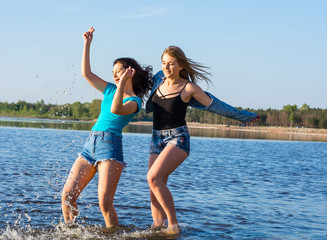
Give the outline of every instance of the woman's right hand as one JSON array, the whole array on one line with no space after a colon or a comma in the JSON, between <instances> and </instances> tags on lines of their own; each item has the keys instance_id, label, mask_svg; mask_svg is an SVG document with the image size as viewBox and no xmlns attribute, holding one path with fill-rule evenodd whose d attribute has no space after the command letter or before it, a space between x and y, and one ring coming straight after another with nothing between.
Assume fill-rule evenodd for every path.
<instances>
[{"instance_id":1,"label":"woman's right hand","mask_svg":"<svg viewBox=\"0 0 327 240\"><path fill-rule=\"evenodd\" d=\"M93 32L96 30L92 27L90 27L90 29L86 32L83 34L83 38L86 44L87 43L91 43L93 36Z\"/></svg>"},{"instance_id":2,"label":"woman's right hand","mask_svg":"<svg viewBox=\"0 0 327 240\"><path fill-rule=\"evenodd\" d=\"M125 70L125 71L120 77L120 81L118 82L117 87L119 87L123 85L124 87L125 83L129 80L127 79L132 79L132 77L133 77L135 73L135 69L130 66Z\"/></svg>"}]
</instances>

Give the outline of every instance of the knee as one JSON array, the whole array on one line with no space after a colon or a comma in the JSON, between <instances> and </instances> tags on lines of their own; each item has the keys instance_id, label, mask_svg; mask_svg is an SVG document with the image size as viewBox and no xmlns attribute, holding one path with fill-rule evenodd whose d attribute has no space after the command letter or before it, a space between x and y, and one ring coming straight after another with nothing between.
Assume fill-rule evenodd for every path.
<instances>
[{"instance_id":1,"label":"knee","mask_svg":"<svg viewBox=\"0 0 327 240\"><path fill-rule=\"evenodd\" d=\"M163 183L164 183L164 179L159 176L156 175L151 173L148 173L147 176L147 180L150 188L153 188L158 186Z\"/></svg>"},{"instance_id":2,"label":"knee","mask_svg":"<svg viewBox=\"0 0 327 240\"><path fill-rule=\"evenodd\" d=\"M148 173L147 176L147 180L150 187L151 188L157 185L157 178L154 174Z\"/></svg>"},{"instance_id":3,"label":"knee","mask_svg":"<svg viewBox=\"0 0 327 240\"><path fill-rule=\"evenodd\" d=\"M111 208L113 207L113 198L109 198L104 196L100 196L99 199L99 206L102 212L104 212L102 211L106 212Z\"/></svg>"}]
</instances>

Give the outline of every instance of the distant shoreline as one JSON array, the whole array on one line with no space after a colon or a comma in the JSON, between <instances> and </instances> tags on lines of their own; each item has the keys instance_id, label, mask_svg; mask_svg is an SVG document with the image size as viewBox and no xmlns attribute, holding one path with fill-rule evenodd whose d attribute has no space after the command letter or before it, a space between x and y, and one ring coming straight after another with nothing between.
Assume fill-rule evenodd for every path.
<instances>
[{"instance_id":1,"label":"distant shoreline","mask_svg":"<svg viewBox=\"0 0 327 240\"><path fill-rule=\"evenodd\" d=\"M272 127L260 126L240 126L234 125L212 124L188 122L187 121L188 128L202 129L200 128L209 129L214 129L226 131L237 131L252 132L273 133L296 134L312 135L327 136L327 129L304 128L288 127L276 127L270 126ZM70 122L68 121L77 122L86 122L95 123L97 119L89 120L67 119L68 118L63 119L59 119L55 118L56 119L46 118L22 117L14 116L16 117L0 116L0 117L9 118L33 119L52 120ZM152 121L133 121L128 124L133 125L148 126L152 126Z\"/></svg>"},{"instance_id":2,"label":"distant shoreline","mask_svg":"<svg viewBox=\"0 0 327 240\"><path fill-rule=\"evenodd\" d=\"M187 124L189 128L198 128L215 129L235 131L245 131L275 133L299 134L314 135L327 135L327 129L318 129L308 128L280 127L276 127L254 126L244 126L244 127L232 125L226 126L228 125L212 124L198 123L188 122ZM128 123L132 125L137 125L152 126L152 122L150 121L137 121L133 122Z\"/></svg>"}]
</instances>

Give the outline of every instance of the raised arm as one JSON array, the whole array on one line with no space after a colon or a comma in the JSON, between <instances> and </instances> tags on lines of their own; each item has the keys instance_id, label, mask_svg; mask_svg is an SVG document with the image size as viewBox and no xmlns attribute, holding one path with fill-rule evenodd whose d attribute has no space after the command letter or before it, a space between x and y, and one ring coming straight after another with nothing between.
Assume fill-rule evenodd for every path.
<instances>
[{"instance_id":1,"label":"raised arm","mask_svg":"<svg viewBox=\"0 0 327 240\"><path fill-rule=\"evenodd\" d=\"M105 88L108 83L93 73L92 74L90 63L90 47L93 37L94 28L92 26L88 31L83 34L84 44L82 57L81 68L81 73L82 75L90 84L92 86L99 91L103 93L105 89Z\"/></svg>"}]
</instances>

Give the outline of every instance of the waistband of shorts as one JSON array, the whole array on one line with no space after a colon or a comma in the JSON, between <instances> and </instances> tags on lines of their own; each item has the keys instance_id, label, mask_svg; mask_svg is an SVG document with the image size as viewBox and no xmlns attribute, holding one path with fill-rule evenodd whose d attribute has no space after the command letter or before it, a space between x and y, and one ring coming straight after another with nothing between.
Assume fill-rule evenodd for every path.
<instances>
[{"instance_id":1,"label":"waistband of shorts","mask_svg":"<svg viewBox=\"0 0 327 240\"><path fill-rule=\"evenodd\" d=\"M152 129L152 133L155 135L160 136L158 135L174 134L185 132L188 132L188 128L187 125L183 125L185 126L181 126L176 128L161 130L158 130Z\"/></svg>"},{"instance_id":2,"label":"waistband of shorts","mask_svg":"<svg viewBox=\"0 0 327 240\"><path fill-rule=\"evenodd\" d=\"M120 138L122 137L120 136L115 133L111 131L91 131L90 135L93 136L100 136L109 135L113 135Z\"/></svg>"}]
</instances>

